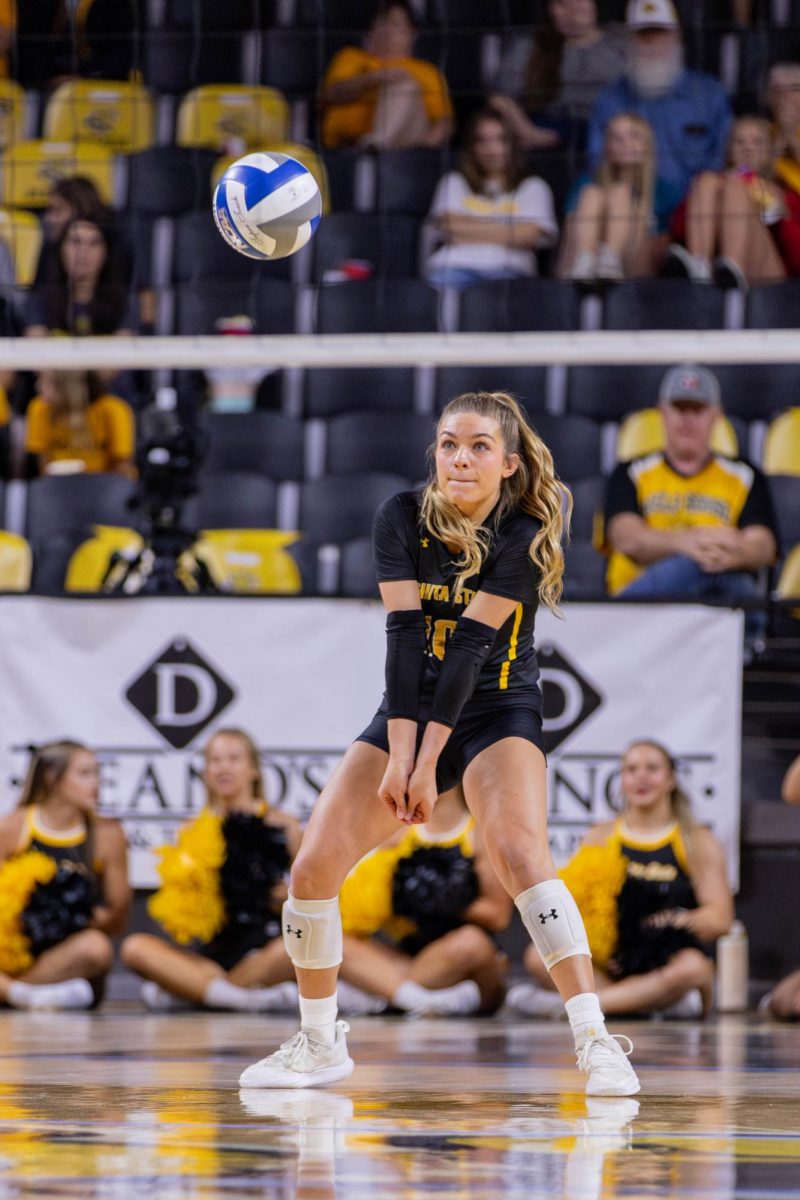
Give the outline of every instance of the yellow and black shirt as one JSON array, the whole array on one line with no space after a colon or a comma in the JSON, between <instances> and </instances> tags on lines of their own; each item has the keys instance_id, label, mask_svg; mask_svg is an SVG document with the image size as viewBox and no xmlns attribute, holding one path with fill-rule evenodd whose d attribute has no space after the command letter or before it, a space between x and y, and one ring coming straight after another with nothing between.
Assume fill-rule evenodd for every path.
<instances>
[{"instance_id":1,"label":"yellow and black shirt","mask_svg":"<svg viewBox=\"0 0 800 1200\"><path fill-rule=\"evenodd\" d=\"M683 475L671 465L664 452L656 452L616 467L609 480L606 498L605 515L606 530L613 516L628 512L640 515L653 529L674 530L713 526L744 527L751 525L763 525L775 531L775 522L771 500L765 478L758 469L744 461L713 454L701 470L690 476ZM609 594L621 593L644 569L620 552L611 552L607 581Z\"/></svg>"},{"instance_id":2,"label":"yellow and black shirt","mask_svg":"<svg viewBox=\"0 0 800 1200\"><path fill-rule=\"evenodd\" d=\"M506 514L492 531L490 548L481 571L467 580L459 596L454 590L458 573L453 553L422 524L420 514L420 493L408 491L392 497L381 506L375 518L374 547L378 582L417 580L428 631L428 655L423 691L424 696L433 692L449 638L466 607L478 590L516 601L516 609L498 631L494 646L478 677L475 693L526 692L539 696L539 671L534 644L534 624L538 601L539 572L530 557L529 548L541 525L535 518L518 510ZM492 528L492 515L488 516L486 526Z\"/></svg>"},{"instance_id":3,"label":"yellow and black shirt","mask_svg":"<svg viewBox=\"0 0 800 1200\"><path fill-rule=\"evenodd\" d=\"M68 864L96 880L101 866L94 860L91 834L85 822L68 831L57 831L47 828L43 823L40 810L37 805L31 805L26 808L25 817L16 851L17 856L29 851L37 851L52 859L60 866Z\"/></svg>"}]
</instances>

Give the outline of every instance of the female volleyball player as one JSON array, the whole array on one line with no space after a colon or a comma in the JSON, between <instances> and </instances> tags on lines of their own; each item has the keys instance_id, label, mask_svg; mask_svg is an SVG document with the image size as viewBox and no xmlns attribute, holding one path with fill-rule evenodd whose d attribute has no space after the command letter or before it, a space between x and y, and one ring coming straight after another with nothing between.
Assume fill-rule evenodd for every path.
<instances>
[{"instance_id":1,"label":"female volleyball player","mask_svg":"<svg viewBox=\"0 0 800 1200\"><path fill-rule=\"evenodd\" d=\"M124 929L131 897L127 871L127 848L124 833L118 821L96 816L99 788L98 763L93 753L80 743L65 740L42 745L34 754L18 807L0 822L0 1001L17 1008L77 1009L90 1007L102 994L102 987L113 960L111 937Z\"/></svg>"},{"instance_id":2,"label":"female volleyball player","mask_svg":"<svg viewBox=\"0 0 800 1200\"><path fill-rule=\"evenodd\" d=\"M345 1042L346 1023L337 1021L336 978L342 955L342 929L337 896L348 870L396 829L396 822L425 823L439 795L460 781L498 877L515 903L565 1002L589 1095L630 1095L640 1085L619 1041L607 1034L594 986L590 953L579 911L564 884L557 879L547 839L545 759L542 748L542 702L533 637L537 601L555 607L561 591L564 490L556 478L549 450L528 425L514 398L499 392L458 396L446 406L437 427L432 477L421 494L405 492L385 502L376 516L375 545L378 579L387 613L386 695L374 719L345 755L317 803L293 869L283 916L283 937L298 976L302 1030L276 1052L245 1070L240 1081L244 1087L314 1086L346 1078L354 1068Z\"/></svg>"}]
</instances>

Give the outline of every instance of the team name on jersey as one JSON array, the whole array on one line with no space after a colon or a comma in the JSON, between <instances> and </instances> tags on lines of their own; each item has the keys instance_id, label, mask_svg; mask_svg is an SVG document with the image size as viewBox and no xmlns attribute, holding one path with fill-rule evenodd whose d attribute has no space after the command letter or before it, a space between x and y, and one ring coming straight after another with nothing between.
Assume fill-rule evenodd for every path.
<instances>
[{"instance_id":1,"label":"team name on jersey","mask_svg":"<svg viewBox=\"0 0 800 1200\"><path fill-rule=\"evenodd\" d=\"M665 492L656 492L642 501L642 508L645 516L656 514L678 515L682 512L691 513L701 513L712 516L725 523L732 523L731 504L725 499L696 492L681 494Z\"/></svg>"},{"instance_id":2,"label":"team name on jersey","mask_svg":"<svg viewBox=\"0 0 800 1200\"><path fill-rule=\"evenodd\" d=\"M629 860L627 873L633 877L650 882L673 882L677 877L677 869L673 864L654 861L643 863Z\"/></svg>"},{"instance_id":3,"label":"team name on jersey","mask_svg":"<svg viewBox=\"0 0 800 1200\"><path fill-rule=\"evenodd\" d=\"M463 588L459 594L451 596L449 585L426 582L419 582L420 599L424 601L429 600L447 603L453 603L467 606L475 595L475 590Z\"/></svg>"}]
</instances>

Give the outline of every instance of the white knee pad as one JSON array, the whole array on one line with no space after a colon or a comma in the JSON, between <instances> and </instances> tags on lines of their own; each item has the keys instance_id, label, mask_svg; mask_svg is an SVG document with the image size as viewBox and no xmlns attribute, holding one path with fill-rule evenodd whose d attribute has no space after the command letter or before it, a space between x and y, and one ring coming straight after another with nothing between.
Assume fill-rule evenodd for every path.
<instances>
[{"instance_id":1,"label":"white knee pad","mask_svg":"<svg viewBox=\"0 0 800 1200\"><path fill-rule=\"evenodd\" d=\"M290 893L282 908L282 929L284 946L293 964L301 968L322 969L340 965L343 955L343 939L338 897L324 900L298 900Z\"/></svg>"},{"instance_id":2,"label":"white knee pad","mask_svg":"<svg viewBox=\"0 0 800 1200\"><path fill-rule=\"evenodd\" d=\"M579 955L591 956L582 918L573 897L561 879L552 879L531 887L516 897L515 902L533 942L548 970L566 958Z\"/></svg>"}]
</instances>

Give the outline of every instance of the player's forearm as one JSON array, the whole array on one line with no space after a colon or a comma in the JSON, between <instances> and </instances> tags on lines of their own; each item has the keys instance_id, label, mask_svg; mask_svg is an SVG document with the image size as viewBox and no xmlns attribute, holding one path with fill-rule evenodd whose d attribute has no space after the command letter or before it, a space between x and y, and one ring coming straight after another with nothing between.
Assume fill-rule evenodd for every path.
<instances>
[{"instance_id":1,"label":"player's forearm","mask_svg":"<svg viewBox=\"0 0 800 1200\"><path fill-rule=\"evenodd\" d=\"M426 726L419 752L416 759L415 770L434 771L440 756L452 732L450 727L435 721L429 721Z\"/></svg>"},{"instance_id":2,"label":"player's forearm","mask_svg":"<svg viewBox=\"0 0 800 1200\"><path fill-rule=\"evenodd\" d=\"M405 763L412 767L415 760L417 737L417 722L401 718L397 718L387 721L388 739L391 758L397 763Z\"/></svg>"}]
</instances>

